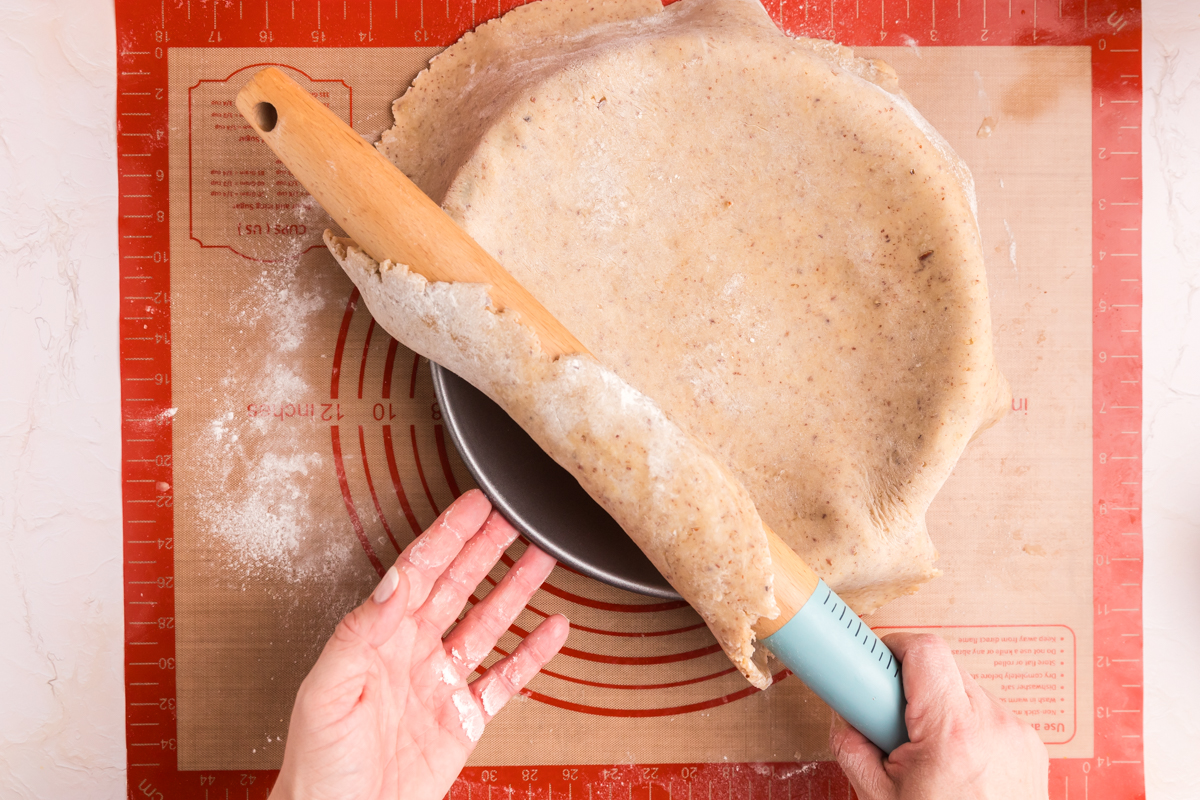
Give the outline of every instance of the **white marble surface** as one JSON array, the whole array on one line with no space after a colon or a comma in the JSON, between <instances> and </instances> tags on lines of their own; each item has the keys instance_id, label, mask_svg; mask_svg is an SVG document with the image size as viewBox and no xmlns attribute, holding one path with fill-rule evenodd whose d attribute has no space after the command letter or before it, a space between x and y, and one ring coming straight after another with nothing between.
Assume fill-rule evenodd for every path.
<instances>
[{"instance_id":1,"label":"white marble surface","mask_svg":"<svg viewBox=\"0 0 1200 800\"><path fill-rule=\"evenodd\" d=\"M125 794L123 721L118 349L117 215L114 22L112 8L95 0L0 0L0 796L7 798L121 797ZM1195 0L1145 0L1144 102L1145 561L1146 761L1149 798L1200 798L1200 773L1193 767L1200 744L1200 368L1200 7Z\"/></svg>"},{"instance_id":2,"label":"white marble surface","mask_svg":"<svg viewBox=\"0 0 1200 800\"><path fill-rule=\"evenodd\" d=\"M1195 769L1200 748L1200 459L1196 450L1200 443L1200 4L1192 0L1146 3L1143 54L1144 85L1143 127L1144 219L1143 224L1144 442L1144 515L1145 745L1148 798L1200 798L1200 773Z\"/></svg>"}]
</instances>

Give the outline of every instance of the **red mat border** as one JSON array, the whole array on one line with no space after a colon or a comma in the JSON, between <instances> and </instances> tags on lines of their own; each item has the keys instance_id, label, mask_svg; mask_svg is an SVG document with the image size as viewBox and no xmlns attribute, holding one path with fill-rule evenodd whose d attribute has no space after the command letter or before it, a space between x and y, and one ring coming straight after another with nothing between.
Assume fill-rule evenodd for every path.
<instances>
[{"instance_id":1,"label":"red mat border","mask_svg":"<svg viewBox=\"0 0 1200 800\"><path fill-rule=\"evenodd\" d=\"M483 3L368 0L240 0L117 0L118 79L117 90L120 255L126 691L129 796L140 798L261 798L267 796L275 771L180 772L175 756L174 604L169 205L167 69L170 47L355 46L445 46L485 18ZM1095 755L1088 759L1054 759L1050 770L1052 799L1123 800L1145 797L1142 756L1141 469L1141 17L1139 0L941 0L776 0L767 7L790 33L834 39L849 45L1086 45L1093 51L1093 346L1095 686ZM450 793L452 800L492 800L493 790L534 800L629 798L720 796L746 798L851 797L851 791L836 764L689 764L468 768ZM520 3L498 0L491 17Z\"/></svg>"}]
</instances>

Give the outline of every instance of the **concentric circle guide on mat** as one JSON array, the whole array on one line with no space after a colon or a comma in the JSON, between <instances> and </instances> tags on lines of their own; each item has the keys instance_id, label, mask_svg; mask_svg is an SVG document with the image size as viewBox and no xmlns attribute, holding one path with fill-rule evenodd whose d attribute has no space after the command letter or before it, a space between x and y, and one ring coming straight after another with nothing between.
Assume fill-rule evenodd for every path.
<instances>
[{"instance_id":1,"label":"concentric circle guide on mat","mask_svg":"<svg viewBox=\"0 0 1200 800\"><path fill-rule=\"evenodd\" d=\"M133 2L118 2L118 164L121 192L121 330L125 543L127 745L131 795L149 797L265 797L275 774L248 755L244 770L227 760L211 770L179 756L190 746L179 727L176 630L175 479L173 459L187 447L172 440L194 390L172 383L173 352L192 332L172 327L172 270L181 264L172 230L203 253L211 246L242 260L251 274L269 266L271 248L255 238L304 242L299 228L261 231L258 215L248 213L224 230L169 198L197 173L172 168L171 152L203 164L210 155L170 120L235 70L189 82L182 95L170 92L172 76L191 47L232 54L245 47L239 67L259 63L302 64L295 48L442 47L510 6L458 2ZM1086 424L1091 431L1091 631L1061 626L1018 626L1033 638L1060 639L1076 675L1058 685L1092 687L1070 705L1072 722L1042 735L1053 748L1091 739L1085 753L1051 761L1051 798L1121 798L1142 794L1141 686L1140 339L1140 11L1136 3L997 0L834 2L766 4L791 33L831 38L858 48L898 45L928 55L935 48L1086 47L1090 57L1091 419L1061 419L1061 425ZM339 301L323 386L302 396L248 396L239 409L277 424L320 428L346 539L367 569L386 562L468 481L431 407L426 367L378 330L348 290ZM540 700L576 723L565 735L584 740L602 720L633 726L657 719L685 736L702 728L711 713L762 700L721 672L730 667L702 641L687 610L630 596L621 602L570 576L534 602L543 613L578 607L584 635L551 681L596 692L581 704L568 689L542 690ZM524 766L469 766L451 792L452 800L519 795L532 799L623 797L847 797L850 789L834 763L796 764L789 753L765 763L538 763L527 753ZM312 73L328 92L330 106L350 120L367 113L351 77ZM993 636L980 624L954 632L956 650L1004 649L1012 624ZM586 664L607 664L622 671L677 670L678 679L597 680ZM1002 135L1012 110L995 98L996 113L977 123L980 138ZM1038 414L1041 398L1016 384L1013 417ZM654 701L697 687L713 687L692 704ZM649 655L623 647L650 639L681 644ZM996 319L997 341L1024 334L1012 320ZM1052 101L1044 84L1024 99L1031 106ZM988 265L1008 264L1012 252L1003 248ZM1011 703L1036 690L1013 689L1005 696ZM1024 269L1024 253L1017 251L1010 269ZM972 653L971 671L992 655ZM208 174L204 180L237 182L238 177ZM219 313L227 298L213 296L208 302Z\"/></svg>"}]
</instances>

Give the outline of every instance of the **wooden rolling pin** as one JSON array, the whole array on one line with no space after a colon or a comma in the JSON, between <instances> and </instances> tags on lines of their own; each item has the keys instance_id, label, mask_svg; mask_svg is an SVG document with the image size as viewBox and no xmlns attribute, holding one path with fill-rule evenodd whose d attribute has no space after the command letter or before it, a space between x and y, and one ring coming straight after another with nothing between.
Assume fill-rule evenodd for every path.
<instances>
[{"instance_id":1,"label":"wooden rolling pin","mask_svg":"<svg viewBox=\"0 0 1200 800\"><path fill-rule=\"evenodd\" d=\"M258 72L236 97L238 110L291 172L354 241L375 260L400 263L431 281L487 284L495 308L518 310L521 322L536 331L544 351L551 356L592 355L549 311L397 168L336 115L278 69L271 67ZM842 715L888 752L907 738L903 720L903 699L898 662L872 632L765 523L772 563L775 597L781 613L773 620L761 619L753 626L758 639Z\"/></svg>"}]
</instances>

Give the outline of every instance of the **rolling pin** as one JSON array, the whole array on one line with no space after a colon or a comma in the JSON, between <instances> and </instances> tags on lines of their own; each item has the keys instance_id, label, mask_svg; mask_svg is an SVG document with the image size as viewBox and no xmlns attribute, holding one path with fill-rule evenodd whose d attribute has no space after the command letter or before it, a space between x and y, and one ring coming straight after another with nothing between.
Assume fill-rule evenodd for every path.
<instances>
[{"instance_id":1,"label":"rolling pin","mask_svg":"<svg viewBox=\"0 0 1200 800\"><path fill-rule=\"evenodd\" d=\"M392 260L432 281L488 284L494 307L518 311L522 323L534 330L548 356L590 355L584 346L530 293L397 168L337 116L278 69L266 68L256 74L236 97L238 110L296 178L356 243L376 261ZM887 753L908 740L904 718L905 702L898 661L872 630L764 523L771 557L775 598L781 614L773 620L761 619L753 626L758 641L858 730Z\"/></svg>"}]
</instances>

